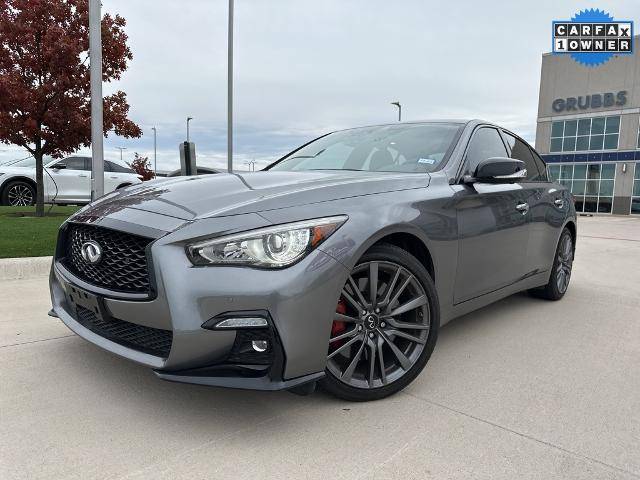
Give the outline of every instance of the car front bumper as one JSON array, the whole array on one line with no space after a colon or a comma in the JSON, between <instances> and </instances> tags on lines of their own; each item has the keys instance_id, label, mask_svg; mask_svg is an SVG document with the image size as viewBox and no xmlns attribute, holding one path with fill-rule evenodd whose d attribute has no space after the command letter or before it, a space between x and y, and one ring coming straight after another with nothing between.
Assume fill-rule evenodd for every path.
<instances>
[{"instance_id":1,"label":"car front bumper","mask_svg":"<svg viewBox=\"0 0 640 480\"><path fill-rule=\"evenodd\" d=\"M108 351L152 368L160 378L172 381L229 387L268 390L286 389L323 377L333 314L348 272L342 264L317 248L300 262L286 269L264 270L240 267L194 267L187 258L184 250L185 240L204 227L191 224L172 233L159 233L150 250L150 270L155 293L149 299L131 298L93 286L70 272L58 256L53 263L49 280L54 314L78 335ZM254 364L250 357L246 362L236 352L240 330L212 330L201 327L204 323L220 315L248 311L268 312L271 355L268 363ZM119 322L127 328L164 332L172 338L167 354L155 354L105 334L79 317L75 297L92 297L103 326ZM224 219L210 220L205 229L222 232ZM118 222L118 229L138 233L136 225ZM247 228L257 228L264 219L257 219Z\"/></svg>"}]
</instances>

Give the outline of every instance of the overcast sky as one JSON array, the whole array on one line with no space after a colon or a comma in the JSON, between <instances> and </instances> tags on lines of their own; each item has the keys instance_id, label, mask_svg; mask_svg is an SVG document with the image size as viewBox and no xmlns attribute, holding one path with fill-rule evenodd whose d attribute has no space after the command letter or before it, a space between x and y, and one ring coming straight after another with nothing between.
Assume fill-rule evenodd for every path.
<instances>
[{"instance_id":1,"label":"overcast sky","mask_svg":"<svg viewBox=\"0 0 640 480\"><path fill-rule=\"evenodd\" d=\"M551 20L569 18L583 8L602 8L617 18L640 19L639 0L599 1L462 1L434 2L419 0L236 0L235 57L235 160L238 167L247 168L242 163L253 158L264 163L323 133L337 128L395 121L397 113L390 101L401 101L404 120L477 117L503 124L530 141L534 140L542 52L550 51ZM227 0L103 0L103 10L125 16L134 58L120 83L105 86L105 94L118 88L127 92L131 108L130 117L143 128L144 137L130 141L111 136L105 142L105 158L119 159L118 146L127 147L123 158L130 161L135 151L153 157L153 125L158 128L158 168L170 169L179 167L178 144L186 138L185 118L192 115L191 138L196 144L199 165L226 165L226 52ZM16 156L17 152L1 152L2 157Z\"/></svg>"}]
</instances>

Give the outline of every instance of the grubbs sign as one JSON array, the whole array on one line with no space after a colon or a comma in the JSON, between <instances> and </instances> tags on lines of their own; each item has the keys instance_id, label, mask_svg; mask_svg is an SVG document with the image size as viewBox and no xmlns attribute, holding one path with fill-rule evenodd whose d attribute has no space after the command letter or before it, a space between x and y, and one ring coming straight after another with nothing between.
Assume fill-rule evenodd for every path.
<instances>
[{"instance_id":1,"label":"grubbs sign","mask_svg":"<svg viewBox=\"0 0 640 480\"><path fill-rule=\"evenodd\" d=\"M594 94L575 97L559 98L554 100L552 104L552 108L554 112L573 111L621 106L625 105L627 101L627 91L619 91L616 93L610 93Z\"/></svg>"}]
</instances>

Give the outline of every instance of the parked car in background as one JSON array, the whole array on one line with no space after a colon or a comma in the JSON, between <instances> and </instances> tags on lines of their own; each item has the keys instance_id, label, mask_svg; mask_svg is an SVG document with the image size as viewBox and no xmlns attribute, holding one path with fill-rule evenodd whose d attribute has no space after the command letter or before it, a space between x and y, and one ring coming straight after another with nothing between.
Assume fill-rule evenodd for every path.
<instances>
[{"instance_id":1,"label":"parked car in background","mask_svg":"<svg viewBox=\"0 0 640 480\"><path fill-rule=\"evenodd\" d=\"M44 199L46 203L78 204L89 203L91 196L91 157L71 156L63 159L51 160L45 163L44 174ZM20 206L34 205L36 198L36 178L35 159L29 158L9 165L0 166L0 201L1 205ZM120 188L131 185L141 183L141 178L131 169L106 159L104 163L105 176L104 181L104 192L108 193Z\"/></svg>"}]
</instances>

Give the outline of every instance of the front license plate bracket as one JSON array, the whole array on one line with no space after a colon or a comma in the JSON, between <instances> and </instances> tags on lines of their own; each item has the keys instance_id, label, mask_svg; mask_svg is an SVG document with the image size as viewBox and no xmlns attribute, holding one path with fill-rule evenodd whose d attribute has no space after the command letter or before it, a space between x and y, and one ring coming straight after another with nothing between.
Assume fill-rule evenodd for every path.
<instances>
[{"instance_id":1,"label":"front license plate bracket","mask_svg":"<svg viewBox=\"0 0 640 480\"><path fill-rule=\"evenodd\" d=\"M100 319L102 319L101 310L98 297L79 288L69 284L67 284L65 289L68 303L70 308L75 312L77 307L79 306L91 311Z\"/></svg>"}]
</instances>

